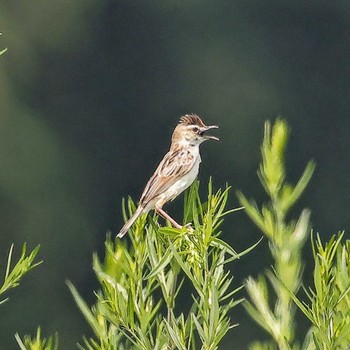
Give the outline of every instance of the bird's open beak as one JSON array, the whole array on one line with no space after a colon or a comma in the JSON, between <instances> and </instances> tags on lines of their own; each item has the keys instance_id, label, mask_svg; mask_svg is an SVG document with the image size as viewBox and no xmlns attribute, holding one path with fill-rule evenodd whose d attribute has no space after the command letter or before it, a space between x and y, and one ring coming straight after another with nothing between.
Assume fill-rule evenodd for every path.
<instances>
[{"instance_id":1,"label":"bird's open beak","mask_svg":"<svg viewBox=\"0 0 350 350\"><path fill-rule=\"evenodd\" d=\"M208 130L213 129L218 129L219 127L215 125L211 125L213 126L206 126L203 130L202 134L205 139L210 140L214 140L219 141L219 138L216 137L211 135L207 135L205 134Z\"/></svg>"}]
</instances>

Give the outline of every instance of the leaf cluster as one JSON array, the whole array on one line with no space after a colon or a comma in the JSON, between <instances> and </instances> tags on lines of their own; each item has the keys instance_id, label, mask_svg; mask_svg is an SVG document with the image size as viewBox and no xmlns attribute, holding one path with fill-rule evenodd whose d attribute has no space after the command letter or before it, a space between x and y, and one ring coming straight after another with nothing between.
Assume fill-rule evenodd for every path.
<instances>
[{"instance_id":1,"label":"leaf cluster","mask_svg":"<svg viewBox=\"0 0 350 350\"><path fill-rule=\"evenodd\" d=\"M344 232L337 235L333 235L329 242L323 244L319 234L313 242L313 252L315 264L313 275L314 288L304 288L309 302L301 301L293 294L293 299L300 309L311 322L312 326L307 337L304 345L304 349L311 350L315 349L320 350L341 350L350 348L350 241L348 240L342 243Z\"/></svg>"},{"instance_id":2,"label":"leaf cluster","mask_svg":"<svg viewBox=\"0 0 350 350\"><path fill-rule=\"evenodd\" d=\"M232 289L233 278L227 265L252 250L256 245L239 254L220 237L220 229L224 216L237 210L225 210L230 187L214 192L210 180L206 201L202 201L198 193L199 183L195 182L185 194L184 223L192 222L191 226L186 225L181 230L159 225L157 216L139 218L129 232L129 240L113 240L108 235L105 245L105 256L102 262L95 253L93 260L93 267L100 284L100 289L95 293L96 303L91 307L85 302L71 283L67 282L77 304L95 335L91 338L84 338L83 344L78 344L79 349L96 350L154 349L159 350L214 350L228 331L236 325L230 321L229 311L243 300L235 298L242 285ZM272 125L267 121L262 148L262 160L258 175L269 199L260 209L254 201L249 201L242 193L238 194L241 203L249 216L267 237L274 263L271 268L256 278L248 277L245 284L250 300L243 304L251 316L270 336L270 340L263 342L255 341L250 346L250 350L337 350L350 349L350 241L341 242L345 234L334 235L328 243L323 243L320 236L312 237L312 246L315 265L313 273L313 287L303 287L306 301L296 296L302 284L303 265L301 252L309 233L310 211L304 208L297 220L289 220L289 212L308 184L315 167L313 162L309 163L295 186L286 181L285 152L289 131L285 121L278 120ZM2 292L16 286L21 276L35 266L34 261L38 247L27 257L24 244L21 258L12 270L10 266L13 246L10 251ZM21 349L40 350L57 350L58 342L57 336L46 339L41 337L40 327L35 338L25 336L23 340L17 334L16 339ZM304 313L311 325L305 340L299 345L295 338L296 321L295 316L296 306ZM123 214L126 221L135 210L135 204L130 198L123 204ZM193 302L186 308L179 304L185 299Z\"/></svg>"},{"instance_id":3,"label":"leaf cluster","mask_svg":"<svg viewBox=\"0 0 350 350\"><path fill-rule=\"evenodd\" d=\"M33 338L27 335L24 336L23 341L20 337L19 334L16 334L15 337L19 346L20 350L58 350L58 337L57 333L53 336L49 337L48 339L42 338L41 334L41 330L39 326L35 337Z\"/></svg>"},{"instance_id":4,"label":"leaf cluster","mask_svg":"<svg viewBox=\"0 0 350 350\"><path fill-rule=\"evenodd\" d=\"M82 349L96 350L115 349L147 349L215 350L227 331L235 326L230 320L229 311L243 300L233 298L241 287L232 289L232 277L227 264L245 254L251 249L238 254L225 242L218 237L220 233L219 229L224 216L236 210L226 210L229 188L213 192L212 182L209 183L207 200L202 202L198 193L199 182L195 182L185 195L184 217L186 221L192 220L192 226L184 226L181 230L170 227L160 227L156 216L150 217L147 222L146 216L139 218L129 232L130 244L125 240L112 241L109 236L106 242L106 254L103 262L95 255L93 261L94 270L102 288L96 294L96 304L90 308L80 296L72 283L67 283L79 307L95 334L94 338L84 338L84 344L78 346ZM132 214L136 207L130 197L124 208L125 219ZM186 312L179 303L180 297L193 301Z\"/></svg>"},{"instance_id":5,"label":"leaf cluster","mask_svg":"<svg viewBox=\"0 0 350 350\"><path fill-rule=\"evenodd\" d=\"M23 246L21 255L18 260L12 268L12 259L13 255L14 245L12 244L9 251L5 273L3 282L0 288L0 296L9 290L18 286L21 279L25 274L43 262L42 261L34 262L41 246L38 246L31 252L27 256L27 248L25 243ZM1 299L0 304L5 302L9 299L6 298L2 300Z\"/></svg>"},{"instance_id":6,"label":"leaf cluster","mask_svg":"<svg viewBox=\"0 0 350 350\"><path fill-rule=\"evenodd\" d=\"M260 210L254 201L249 201L242 193L238 194L241 204L245 207L245 211L261 230L269 240L269 246L274 262L273 268L266 271L266 277L262 274L255 279L251 277L247 278L246 287L251 301L244 304L247 310L254 320L270 334L273 340L268 343L254 343L250 349L297 349L298 345L294 342L295 324L294 319L295 309L290 292L296 293L301 286L303 264L301 258L301 250L309 233L309 221L310 213L308 209L303 210L298 220L288 220L288 214L291 208L299 198L309 181L315 168L314 163L310 161L295 187L286 181L285 152L289 131L285 120L278 119L272 126L269 121L265 125L264 139L261 148L262 160L258 174L259 179L269 198L268 202L262 205ZM272 293L268 286L271 286L274 292L274 307L270 305Z\"/></svg>"}]
</instances>

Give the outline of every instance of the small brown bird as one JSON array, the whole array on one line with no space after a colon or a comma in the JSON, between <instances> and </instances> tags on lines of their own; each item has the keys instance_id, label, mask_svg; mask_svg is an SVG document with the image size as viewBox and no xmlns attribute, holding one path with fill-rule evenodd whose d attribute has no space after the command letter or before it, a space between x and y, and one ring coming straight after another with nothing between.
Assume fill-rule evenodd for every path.
<instances>
[{"instance_id":1,"label":"small brown bird","mask_svg":"<svg viewBox=\"0 0 350 350\"><path fill-rule=\"evenodd\" d=\"M135 221L140 215L148 212L153 209L176 228L181 228L183 227L179 224L162 209L164 204L174 199L192 184L199 172L199 165L201 161L199 150L199 145L206 140L219 140L217 137L206 135L205 132L211 129L218 128L218 125L206 126L198 115L192 114L188 114L181 117L179 122L174 131L172 136L170 149L158 166L154 173L148 182L141 196L138 207L131 217L120 230L117 237L123 237L128 231Z\"/></svg>"}]
</instances>

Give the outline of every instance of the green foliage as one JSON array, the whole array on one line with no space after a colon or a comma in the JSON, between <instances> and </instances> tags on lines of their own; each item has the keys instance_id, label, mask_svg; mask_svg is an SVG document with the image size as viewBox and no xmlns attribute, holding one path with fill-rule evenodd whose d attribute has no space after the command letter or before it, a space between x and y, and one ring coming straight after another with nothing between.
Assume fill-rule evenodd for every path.
<instances>
[{"instance_id":1,"label":"green foliage","mask_svg":"<svg viewBox=\"0 0 350 350\"><path fill-rule=\"evenodd\" d=\"M227 264L245 254L254 247L238 254L229 245L218 237L220 233L219 228L224 216L236 210L225 210L229 188L213 193L211 181L208 187L208 197L206 202L202 202L198 193L199 183L195 182L185 195L184 220L194 223L180 230L169 227L160 227L155 216L147 221L146 216L139 218L129 232L130 244L124 239L113 242L108 236L106 243L106 255L103 263L95 254L92 265L102 288L96 294L97 302L91 309L80 296L71 282L67 283L79 307L95 334L93 339L84 339L84 344L78 346L82 349L94 350L117 349L173 349L214 350L230 328L234 327L230 320L229 311L243 300L233 298L240 288L232 289L232 276L227 268ZM193 302L186 312L178 310L178 298L180 294ZM130 198L124 211L125 219L132 214L136 206ZM189 282L192 287L192 295L189 294Z\"/></svg>"},{"instance_id":2,"label":"green foliage","mask_svg":"<svg viewBox=\"0 0 350 350\"><path fill-rule=\"evenodd\" d=\"M18 260L12 268L12 260L14 245L12 244L9 251L5 273L4 279L2 284L0 287L0 296L5 293L9 291L9 290L18 286L21 279L25 274L37 266L43 261L35 262L34 261L40 249L40 246L38 246L31 252L27 255L27 248L25 243L23 246L21 255ZM28 347L31 341L26 335L24 343L24 345L17 334L16 337L17 341L21 348L22 349L29 350L31 349L36 350L43 349L47 350L52 349L58 349L51 346L52 341L49 341L47 347L44 347L45 343L44 341L41 348L38 342L32 341L32 346ZM8 297L0 301L0 305L5 302L9 299ZM37 340L40 339L40 329L38 329Z\"/></svg>"},{"instance_id":3,"label":"green foliage","mask_svg":"<svg viewBox=\"0 0 350 350\"><path fill-rule=\"evenodd\" d=\"M238 194L241 204L245 207L245 211L262 231L268 239L271 253L274 260L273 271L268 270L265 276L261 275L256 279L249 277L246 283L246 287L251 300L245 303L245 307L254 320L271 335L273 342L265 343L254 343L250 349L298 349L298 345L294 343L295 309L290 291L294 294L300 287L303 267L301 257L301 250L308 235L309 219L310 214L309 210L303 210L298 221L287 221L287 216L291 208L299 198L309 181L315 168L314 162L310 162L296 185L294 186L286 182L285 157L285 149L288 137L288 128L286 122L278 119L272 127L268 121L265 125L264 139L261 150L262 156L262 161L258 175L261 183L269 197L270 201L259 210L255 202L250 202L242 193ZM273 308L270 304L272 294L271 287L273 288L275 301Z\"/></svg>"},{"instance_id":4,"label":"green foliage","mask_svg":"<svg viewBox=\"0 0 350 350\"><path fill-rule=\"evenodd\" d=\"M306 339L304 345L304 349L311 350L315 349L320 350L341 350L350 348L350 241L348 240L342 245L343 234L341 233L336 236L334 234L328 243L323 244L318 234L313 245L313 250L315 265L313 274L314 288L305 289L306 294L310 303L302 302L293 294L294 301L311 322L313 326L310 330L309 335Z\"/></svg>"},{"instance_id":5,"label":"green foliage","mask_svg":"<svg viewBox=\"0 0 350 350\"><path fill-rule=\"evenodd\" d=\"M71 283L67 283L78 306L94 333L94 338L84 338L80 349L93 350L172 350L216 350L223 338L233 326L229 316L229 311L243 300L236 298L236 293L243 287L232 288L233 277L228 269L228 264L251 251L256 245L238 253L219 237L221 233L219 229L224 216L239 209L225 210L230 188L214 192L210 180L207 200L203 203L198 193L199 182L195 182L185 194L184 222L193 222L179 230L168 226L162 227L158 224L157 215L140 217L128 233L129 240L113 240L108 236L105 245L105 257L103 263L95 253L93 257L93 267L100 284L100 290L96 292L96 302L92 307L88 306ZM288 129L285 121L277 120L274 125L266 122L259 178L270 199L259 210L255 202L249 201L242 193L238 194L241 203L250 217L266 235L274 262L272 269L256 278L248 277L246 281L246 289L250 298L244 305L250 315L271 337L267 342L254 341L250 346L250 350L337 350L350 349L350 240L342 243L343 233L333 236L328 243L323 244L319 235L312 239L315 267L313 273L313 288L303 288L308 301L302 301L297 295L301 285L303 265L300 253L309 234L309 210L304 209L297 220L287 221L290 210L301 195L310 179L315 167L311 161L295 186L287 183L284 160ZM16 286L22 274L38 264L32 264L39 246L27 258L24 244L21 258L11 271L10 265L13 247L11 247L3 286L0 292ZM17 333L16 338L21 350L58 350L58 336L42 339L39 327L36 337L25 336L22 340ZM310 329L301 347L295 340L295 315L297 305L310 322ZM125 221L137 209L131 198L123 204L123 214ZM179 304L179 295L184 300L189 300L187 308Z\"/></svg>"},{"instance_id":6,"label":"green foliage","mask_svg":"<svg viewBox=\"0 0 350 350\"><path fill-rule=\"evenodd\" d=\"M25 335L23 341L17 333L15 336L20 349L23 350L58 350L58 337L57 333L53 338L52 336L47 339L42 339L41 336L41 330L38 326L37 333L34 339L30 337L31 336Z\"/></svg>"},{"instance_id":7,"label":"green foliage","mask_svg":"<svg viewBox=\"0 0 350 350\"><path fill-rule=\"evenodd\" d=\"M28 256L27 251L26 244L24 244L22 248L22 253L16 264L11 268L11 264L14 245L11 245L10 250L8 256L6 269L3 283L0 287L0 296L9 290L18 286L21 278L28 272L41 263L41 261L35 263L34 261L41 246L37 246ZM6 299L0 301L0 304L8 300L8 298L4 298Z\"/></svg>"}]
</instances>

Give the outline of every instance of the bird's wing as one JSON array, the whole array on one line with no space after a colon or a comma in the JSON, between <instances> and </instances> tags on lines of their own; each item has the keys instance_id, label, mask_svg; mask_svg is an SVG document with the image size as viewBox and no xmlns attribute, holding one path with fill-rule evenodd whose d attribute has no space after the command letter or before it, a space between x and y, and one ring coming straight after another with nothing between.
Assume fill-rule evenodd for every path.
<instances>
[{"instance_id":1,"label":"bird's wing","mask_svg":"<svg viewBox=\"0 0 350 350\"><path fill-rule=\"evenodd\" d=\"M164 192L170 187L179 179L188 173L192 168L195 163L196 159L194 155L189 151L182 148L177 150L171 151L166 154L154 173L146 185L141 197L140 202L141 206L146 206L148 202L157 196Z\"/></svg>"}]
</instances>

